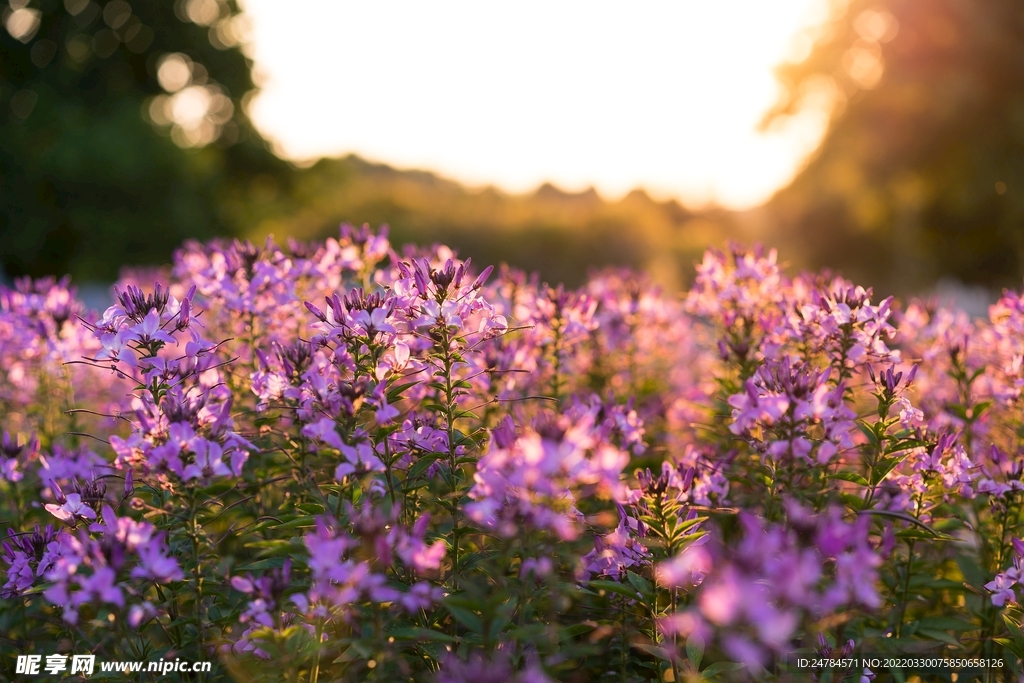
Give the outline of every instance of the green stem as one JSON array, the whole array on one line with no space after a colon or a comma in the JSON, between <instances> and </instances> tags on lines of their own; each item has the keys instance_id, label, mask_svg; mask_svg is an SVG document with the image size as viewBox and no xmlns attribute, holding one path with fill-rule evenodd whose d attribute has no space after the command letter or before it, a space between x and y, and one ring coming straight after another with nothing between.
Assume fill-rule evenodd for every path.
<instances>
[{"instance_id":1,"label":"green stem","mask_svg":"<svg viewBox=\"0 0 1024 683\"><path fill-rule=\"evenodd\" d=\"M453 380L452 373L454 362L451 351L452 340L446 327L442 335L442 342L444 346L444 357L443 355L445 389L444 406L448 447L449 483L452 498L451 503L452 525L452 567L451 580L453 588L458 587L459 569L459 544L460 514L459 503L457 499L458 487L454 422L455 418L455 387Z\"/></svg>"},{"instance_id":2,"label":"green stem","mask_svg":"<svg viewBox=\"0 0 1024 683\"><path fill-rule=\"evenodd\" d=\"M620 660L620 683L626 683L627 655L628 642L627 637L627 629L626 610L624 605L621 611L621 637Z\"/></svg>"},{"instance_id":3,"label":"green stem","mask_svg":"<svg viewBox=\"0 0 1024 683\"><path fill-rule=\"evenodd\" d=\"M864 504L863 509L869 509L876 492L877 484L873 484L874 478L874 470L882 456L884 447L884 429L880 427L883 421L879 420L873 426L877 445L872 452L867 472L868 475L867 480L869 484L868 494Z\"/></svg>"},{"instance_id":4,"label":"green stem","mask_svg":"<svg viewBox=\"0 0 1024 683\"><path fill-rule=\"evenodd\" d=\"M384 443L386 470L386 475L387 483L392 509L394 509L396 502L396 497L392 470L393 462L390 451L390 447L387 434L384 435Z\"/></svg>"},{"instance_id":5,"label":"green stem","mask_svg":"<svg viewBox=\"0 0 1024 683\"><path fill-rule=\"evenodd\" d=\"M202 611L203 603L199 540L198 508L196 504L196 491L193 487L190 498L190 525L189 534L191 541L193 556L193 573L195 608L194 612L197 631L197 647L200 661L205 657L203 620ZM202 681L202 674L198 677Z\"/></svg>"},{"instance_id":6,"label":"green stem","mask_svg":"<svg viewBox=\"0 0 1024 683\"><path fill-rule=\"evenodd\" d=\"M554 373L552 385L552 389L553 395L556 400L560 400L561 384L561 339L562 327L559 319L559 325L554 329L555 337L553 344L554 352Z\"/></svg>"},{"instance_id":7,"label":"green stem","mask_svg":"<svg viewBox=\"0 0 1024 683\"><path fill-rule=\"evenodd\" d=\"M902 634L902 628L906 613L907 605L907 600L909 593L909 586L912 566L914 547L916 542L913 538L908 541L908 553L903 584L900 601L900 615L896 625L896 630L895 635L898 639Z\"/></svg>"},{"instance_id":8,"label":"green stem","mask_svg":"<svg viewBox=\"0 0 1024 683\"><path fill-rule=\"evenodd\" d=\"M999 617L1000 610L990 602L986 600L984 626L981 643L983 656L990 656L992 649L992 639L997 631L997 621L1001 621ZM1006 532L1009 513L1010 501L1004 501L1001 512L1000 523L999 546L994 559L994 573L1002 571L1005 559L1006 545Z\"/></svg>"},{"instance_id":9,"label":"green stem","mask_svg":"<svg viewBox=\"0 0 1024 683\"><path fill-rule=\"evenodd\" d=\"M321 651L323 620L318 618L316 630L316 654L313 668L311 676L311 683L318 683L321 658Z\"/></svg>"}]
</instances>

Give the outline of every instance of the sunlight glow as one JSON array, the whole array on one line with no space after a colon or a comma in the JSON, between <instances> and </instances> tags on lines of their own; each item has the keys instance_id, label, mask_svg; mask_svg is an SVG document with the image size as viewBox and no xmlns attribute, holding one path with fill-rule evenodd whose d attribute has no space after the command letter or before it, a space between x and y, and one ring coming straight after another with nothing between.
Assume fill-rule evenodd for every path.
<instances>
[{"instance_id":1,"label":"sunlight glow","mask_svg":"<svg viewBox=\"0 0 1024 683\"><path fill-rule=\"evenodd\" d=\"M814 29L825 18L826 0L684 0L636 3L520 0L514 3L446 2L343 2L328 0L245 0L243 5L253 26L248 52L253 57L263 90L249 105L250 115L283 156L298 161L351 153L404 168L429 169L473 186L493 184L510 192L530 191L547 180L570 192L592 187L612 199L640 186L656 197L676 197L694 205L714 201L736 209L755 206L789 181L822 138L829 115L825 103L764 134L755 127L779 95L772 68L783 61L806 56ZM866 79L873 77L875 68L872 55L856 57Z\"/></svg>"}]
</instances>

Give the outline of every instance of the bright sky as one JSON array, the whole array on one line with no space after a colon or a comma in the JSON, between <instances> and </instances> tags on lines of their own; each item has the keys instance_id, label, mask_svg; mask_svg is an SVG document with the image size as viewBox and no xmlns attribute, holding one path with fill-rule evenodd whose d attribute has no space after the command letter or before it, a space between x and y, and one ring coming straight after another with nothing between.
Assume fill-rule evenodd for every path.
<instances>
[{"instance_id":1,"label":"bright sky","mask_svg":"<svg viewBox=\"0 0 1024 683\"><path fill-rule=\"evenodd\" d=\"M641 186L657 198L676 197L693 205L715 200L735 209L757 205L788 182L823 136L827 113L812 110L770 134L757 133L755 126L779 93L772 67L808 48L808 40L795 40L802 30L822 22L825 0L650 0L634 3L594 0L438 1L243 0L253 28L250 50L264 86L249 108L256 124L285 157L299 161L350 153L398 167L432 170L472 186L492 184L511 192L528 192L547 180L570 192L593 186L610 199Z\"/></svg>"}]
</instances>

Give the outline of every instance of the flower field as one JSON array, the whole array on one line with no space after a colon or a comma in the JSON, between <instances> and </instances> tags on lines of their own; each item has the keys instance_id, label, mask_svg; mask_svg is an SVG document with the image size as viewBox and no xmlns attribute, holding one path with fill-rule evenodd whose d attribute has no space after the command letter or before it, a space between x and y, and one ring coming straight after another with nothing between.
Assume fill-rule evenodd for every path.
<instances>
[{"instance_id":1,"label":"flower field","mask_svg":"<svg viewBox=\"0 0 1024 683\"><path fill-rule=\"evenodd\" d=\"M1021 505L1024 465L1024 298L1007 291L984 321L924 301L899 304L829 273L784 274L772 251L708 251L684 297L663 295L639 274L598 272L580 289L553 288L515 270L478 269L443 247L394 249L384 234L343 225L339 238L311 244L186 243L163 272L131 271L117 284L117 302L103 313L85 311L66 281L21 281L0 296L0 679L21 680L13 665L17 654L91 653L104 660L213 660L212 672L151 677L156 681L422 681L455 682L815 680L794 657L844 658L854 653L1003 660L979 672L981 680L1019 680L1024 644L1017 584L1024 580ZM822 680L905 680L901 671L855 665L824 674Z\"/></svg>"}]
</instances>

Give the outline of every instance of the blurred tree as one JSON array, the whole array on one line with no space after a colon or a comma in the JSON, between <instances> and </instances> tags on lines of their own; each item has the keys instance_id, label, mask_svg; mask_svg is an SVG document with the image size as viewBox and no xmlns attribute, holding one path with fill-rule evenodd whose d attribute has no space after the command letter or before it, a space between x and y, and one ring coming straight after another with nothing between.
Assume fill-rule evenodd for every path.
<instances>
[{"instance_id":1,"label":"blurred tree","mask_svg":"<svg viewBox=\"0 0 1024 683\"><path fill-rule=\"evenodd\" d=\"M648 270L659 284L671 289L683 285L690 277L706 246L734 238L749 242L753 235L735 230L725 212L692 212L673 200L657 201L638 189L615 201L606 200L592 189L578 193L565 192L547 183L530 194L510 194L491 187L473 189L426 171L399 170L351 155L336 159L324 159L298 173L293 192L286 195L269 190L249 203L257 219L250 224L249 238L258 244L269 234L317 240L337 234L339 222L390 224L393 244L441 242L481 264L506 263L530 272L537 271L544 281L577 285L585 281L590 268L615 265Z\"/></svg>"},{"instance_id":2,"label":"blurred tree","mask_svg":"<svg viewBox=\"0 0 1024 683\"><path fill-rule=\"evenodd\" d=\"M69 272L81 279L113 279L121 263L164 263L183 238L237 233L252 217L247 213L248 195L292 182L290 168L272 154L243 113L242 101L254 91L249 62L238 47L243 37L242 18L234 0L107 0L7 0L0 37L0 263L8 275Z\"/></svg>"},{"instance_id":3,"label":"blurred tree","mask_svg":"<svg viewBox=\"0 0 1024 683\"><path fill-rule=\"evenodd\" d=\"M820 150L790 186L777 194L765 208L777 234L804 255L805 265L841 265L849 275L904 293L947 275L986 286L1018 285L1024 272L1024 11L1019 0L832 0L832 19L820 29L808 58L779 70L785 94L765 123L827 100L834 108L831 127Z\"/></svg>"}]
</instances>

